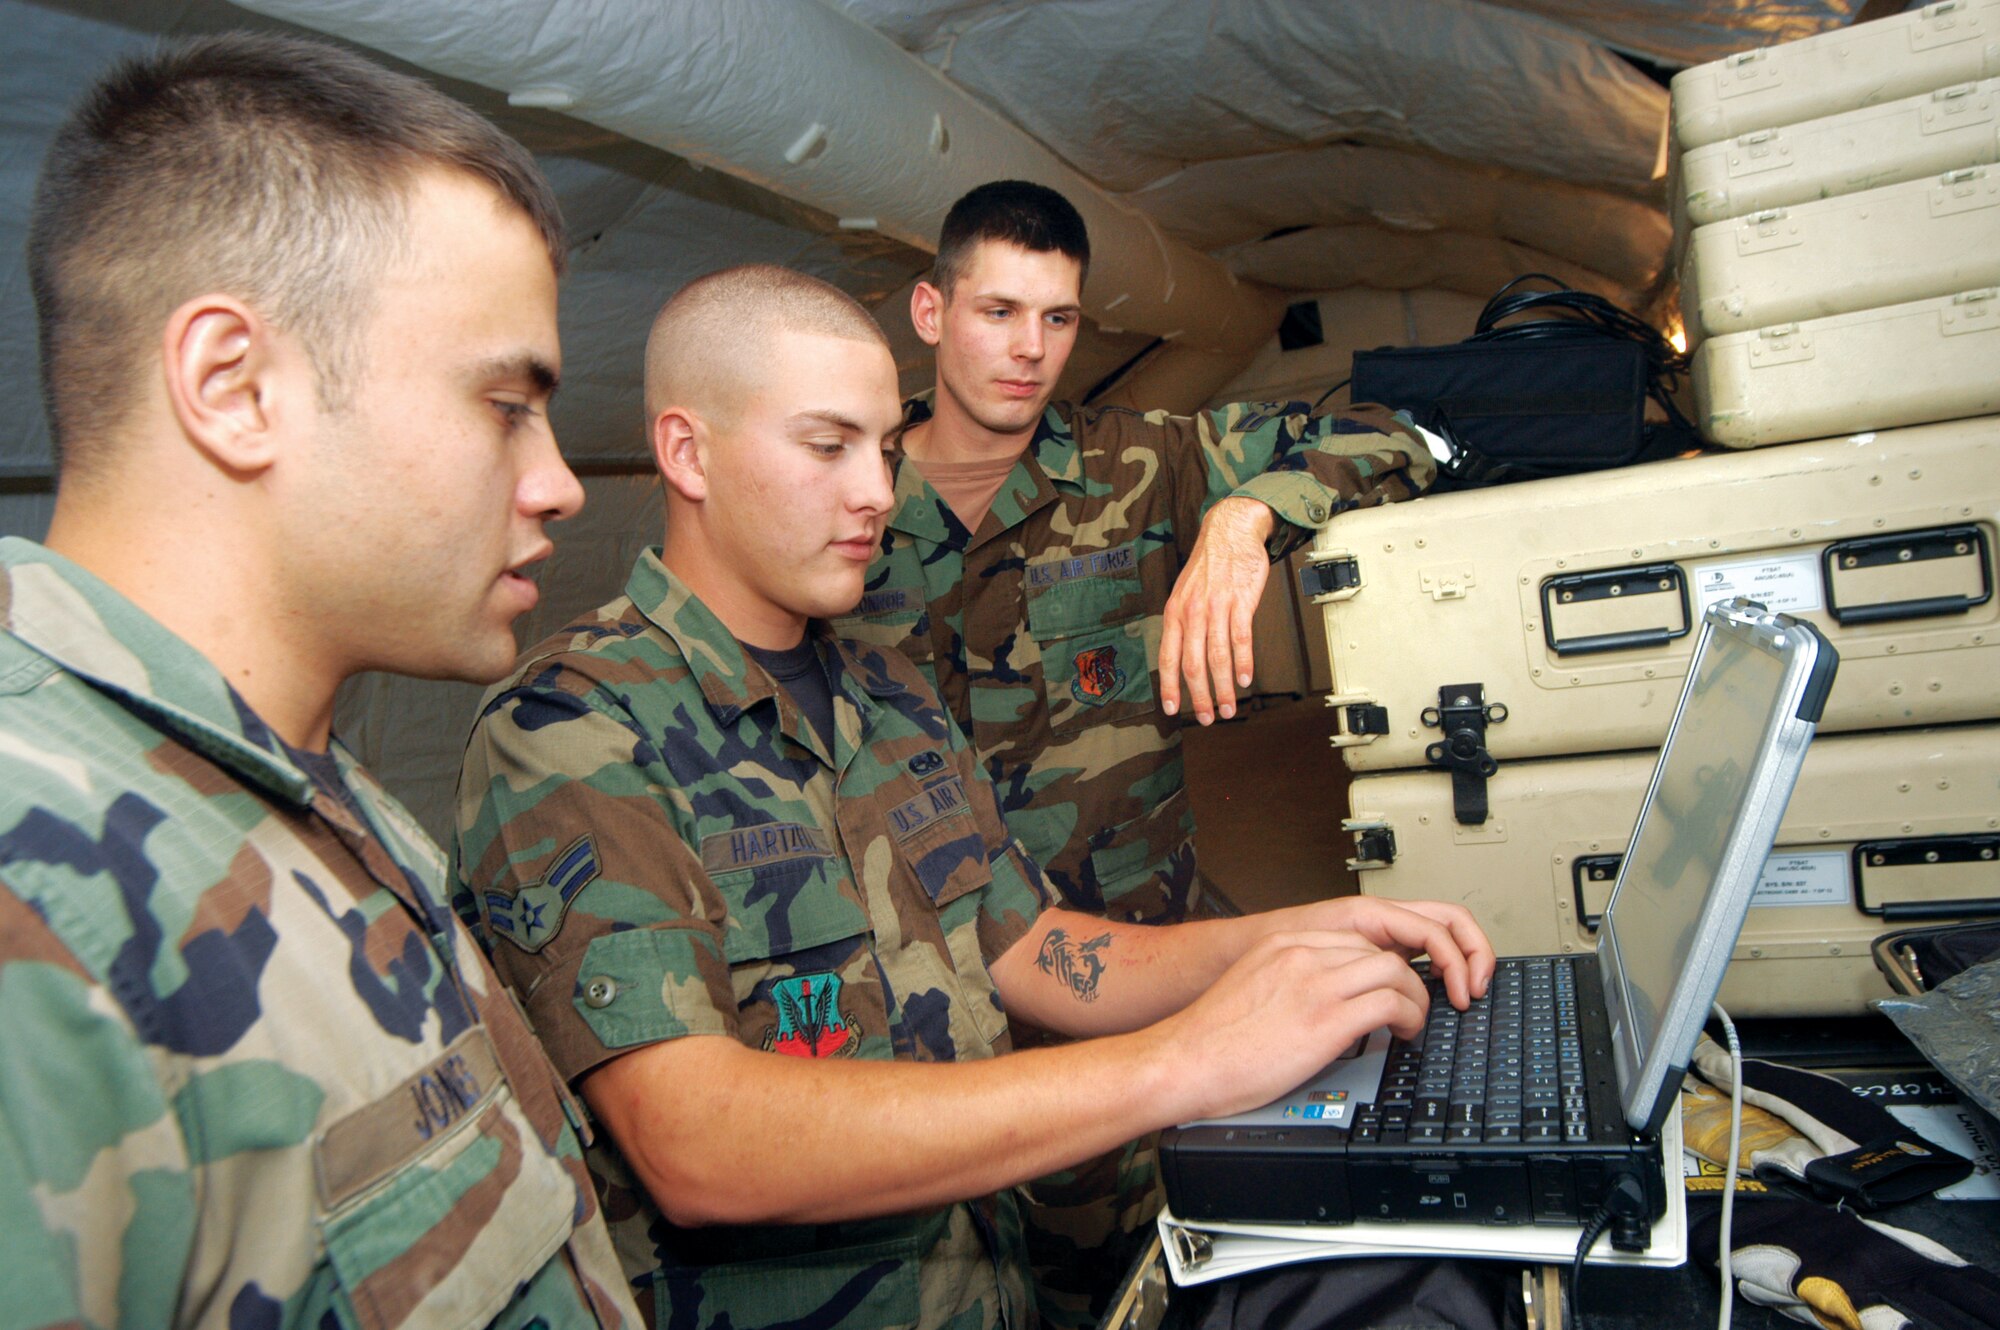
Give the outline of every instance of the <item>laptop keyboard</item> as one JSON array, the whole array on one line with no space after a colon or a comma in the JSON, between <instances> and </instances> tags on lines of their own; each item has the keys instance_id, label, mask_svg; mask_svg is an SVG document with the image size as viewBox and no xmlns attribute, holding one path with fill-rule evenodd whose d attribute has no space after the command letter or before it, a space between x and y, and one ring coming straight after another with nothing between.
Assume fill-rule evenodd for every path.
<instances>
[{"instance_id":1,"label":"laptop keyboard","mask_svg":"<svg viewBox=\"0 0 2000 1330\"><path fill-rule=\"evenodd\" d=\"M1431 1001L1426 1029L1414 1041L1395 1040L1389 1048L1381 1093L1375 1103L1358 1110L1350 1140L1388 1144L1439 1145L1587 1142L1590 1138L1574 969L1568 957L1501 959L1488 992L1462 1013L1451 1007L1439 978L1426 976Z\"/></svg>"}]
</instances>

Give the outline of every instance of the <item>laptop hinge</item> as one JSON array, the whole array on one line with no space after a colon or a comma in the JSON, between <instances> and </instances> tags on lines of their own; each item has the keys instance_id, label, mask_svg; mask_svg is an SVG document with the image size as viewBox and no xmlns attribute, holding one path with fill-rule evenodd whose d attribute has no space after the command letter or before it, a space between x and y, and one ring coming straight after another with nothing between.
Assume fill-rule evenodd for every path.
<instances>
[{"instance_id":1,"label":"laptop hinge","mask_svg":"<svg viewBox=\"0 0 2000 1330\"><path fill-rule=\"evenodd\" d=\"M1503 703L1486 704L1482 683L1440 686L1438 707L1424 709L1421 715L1423 725L1441 730L1444 737L1426 748L1426 759L1433 765L1449 769L1452 775L1454 816L1461 825L1482 825L1489 817L1486 782L1497 770L1498 765L1485 746L1487 726L1505 721L1508 712Z\"/></svg>"}]
</instances>

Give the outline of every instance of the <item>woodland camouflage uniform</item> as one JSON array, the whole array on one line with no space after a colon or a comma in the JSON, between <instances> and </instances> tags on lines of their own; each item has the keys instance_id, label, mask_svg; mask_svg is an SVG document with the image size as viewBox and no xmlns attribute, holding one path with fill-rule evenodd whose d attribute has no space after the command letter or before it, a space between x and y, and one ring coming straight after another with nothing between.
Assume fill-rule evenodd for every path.
<instances>
[{"instance_id":1,"label":"woodland camouflage uniform","mask_svg":"<svg viewBox=\"0 0 2000 1330\"><path fill-rule=\"evenodd\" d=\"M558 1080L474 943L447 909L442 853L337 743L321 787L198 652L89 573L33 542L0 540L0 1326L226 1327L621 1326L634 1322Z\"/></svg>"},{"instance_id":2,"label":"woodland camouflage uniform","mask_svg":"<svg viewBox=\"0 0 2000 1330\"><path fill-rule=\"evenodd\" d=\"M834 621L840 635L901 651L918 665L969 737L996 789L1004 818L1070 909L1136 923L1174 923L1187 918L1198 900L1192 814L1184 787L1178 718L1160 712L1155 669L1165 605L1210 507L1232 494L1261 500L1278 516L1267 552L1278 560L1342 511L1414 497L1436 474L1430 452L1408 428L1372 405L1312 418L1304 402L1236 404L1191 416L1059 404L1051 404L976 532L968 532L950 507L907 460L896 475L896 504L857 611ZM1045 1316L1070 1326L1088 1325L1159 1204L1152 1152L1147 1141L1032 1184L1026 1216ZM931 393L906 403L906 427L930 418Z\"/></svg>"},{"instance_id":3,"label":"woodland camouflage uniform","mask_svg":"<svg viewBox=\"0 0 2000 1330\"><path fill-rule=\"evenodd\" d=\"M1009 1029L986 965L1023 936L1045 903L1043 877L1006 831L977 761L917 670L899 655L838 643L821 623L809 628L832 687L835 733L832 747L713 614L649 552L635 566L624 597L533 649L481 708L460 785L458 908L478 925L559 1068L571 1079L644 1044L691 1035L721 1035L776 1056L932 1062L993 1057L1010 1049ZM645 1311L659 1327L806 1325L821 1329L1028 1326L1034 1316L1012 1192L912 1215L831 1224L677 1228L664 1218L605 1136L587 1154L604 1190L613 1237Z\"/></svg>"}]
</instances>

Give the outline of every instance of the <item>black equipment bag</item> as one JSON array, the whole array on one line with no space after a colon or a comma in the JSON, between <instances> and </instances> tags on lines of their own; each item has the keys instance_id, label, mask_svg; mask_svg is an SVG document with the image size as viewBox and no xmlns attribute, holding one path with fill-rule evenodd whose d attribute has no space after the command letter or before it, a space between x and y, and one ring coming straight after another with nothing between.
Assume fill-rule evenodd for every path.
<instances>
[{"instance_id":1,"label":"black equipment bag","mask_svg":"<svg viewBox=\"0 0 2000 1330\"><path fill-rule=\"evenodd\" d=\"M1547 471L1576 471L1631 464L1645 455L1646 351L1636 342L1588 336L1559 341L1463 342L1454 345L1358 351L1354 356L1351 401L1379 403L1408 411L1416 422L1492 462Z\"/></svg>"},{"instance_id":2,"label":"black equipment bag","mask_svg":"<svg viewBox=\"0 0 2000 1330\"><path fill-rule=\"evenodd\" d=\"M1440 490L1626 465L1700 446L1699 438L1671 397L1688 362L1658 331L1600 296L1567 289L1543 274L1528 274L1503 287L1483 308L1471 337L1453 345L1367 350L1354 355L1350 401L1379 403L1401 411L1451 444L1456 455L1442 467ZM1529 281L1547 282L1556 290L1513 289ZM1648 400L1658 405L1663 421L1647 422Z\"/></svg>"}]
</instances>

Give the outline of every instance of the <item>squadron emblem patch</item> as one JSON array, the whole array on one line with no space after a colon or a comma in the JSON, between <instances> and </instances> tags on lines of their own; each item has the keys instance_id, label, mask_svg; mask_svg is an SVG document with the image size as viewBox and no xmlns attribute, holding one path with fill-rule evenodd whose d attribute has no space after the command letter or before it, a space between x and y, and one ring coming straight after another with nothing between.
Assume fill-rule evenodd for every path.
<instances>
[{"instance_id":1,"label":"squadron emblem patch","mask_svg":"<svg viewBox=\"0 0 2000 1330\"><path fill-rule=\"evenodd\" d=\"M485 892L486 915L495 934L526 951L537 952L558 934L567 911L575 896L599 874L599 861L591 838L587 835L576 840L556 858L546 878L511 895L495 891Z\"/></svg>"},{"instance_id":2,"label":"squadron emblem patch","mask_svg":"<svg viewBox=\"0 0 2000 1330\"><path fill-rule=\"evenodd\" d=\"M778 1023L765 1031L763 1049L795 1057L808 1058L854 1057L861 1041L860 1031L846 1020L838 1008L842 980L831 972L780 979L772 985L773 999L778 1011Z\"/></svg>"},{"instance_id":3,"label":"squadron emblem patch","mask_svg":"<svg viewBox=\"0 0 2000 1330\"><path fill-rule=\"evenodd\" d=\"M1072 683L1072 692L1079 702L1094 706L1102 706L1124 686L1127 675L1117 664L1117 647L1113 645L1087 649L1076 654L1074 661L1076 676Z\"/></svg>"}]
</instances>

